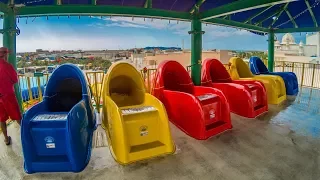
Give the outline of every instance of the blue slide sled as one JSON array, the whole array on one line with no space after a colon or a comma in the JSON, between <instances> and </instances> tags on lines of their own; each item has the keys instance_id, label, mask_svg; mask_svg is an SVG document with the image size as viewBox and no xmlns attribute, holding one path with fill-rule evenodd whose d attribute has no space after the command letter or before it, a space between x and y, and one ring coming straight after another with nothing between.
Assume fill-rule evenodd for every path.
<instances>
[{"instance_id":1,"label":"blue slide sled","mask_svg":"<svg viewBox=\"0 0 320 180\"><path fill-rule=\"evenodd\" d=\"M286 88L286 94L289 95L297 95L299 91L297 78L295 73L291 72L270 72L259 57L254 56L252 57L251 57L249 61L250 67L251 72L256 75L262 74L269 75L277 75L281 77L284 80Z\"/></svg>"},{"instance_id":2,"label":"blue slide sled","mask_svg":"<svg viewBox=\"0 0 320 180\"><path fill-rule=\"evenodd\" d=\"M96 116L91 101L90 93L88 84L82 71L77 66L70 64L65 64L58 67L52 74L49 80L44 93L43 101L37 104L25 112L22 122L21 131L21 137L24 160L24 168L27 173L46 172L79 172L83 170L90 160L93 134L96 127Z\"/></svg>"}]
</instances>

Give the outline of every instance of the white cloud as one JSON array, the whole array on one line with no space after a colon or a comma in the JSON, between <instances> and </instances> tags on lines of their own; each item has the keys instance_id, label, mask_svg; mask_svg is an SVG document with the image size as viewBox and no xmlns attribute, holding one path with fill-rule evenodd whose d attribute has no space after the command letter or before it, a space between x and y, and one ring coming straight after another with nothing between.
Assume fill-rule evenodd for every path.
<instances>
[{"instance_id":1,"label":"white cloud","mask_svg":"<svg viewBox=\"0 0 320 180\"><path fill-rule=\"evenodd\" d=\"M225 27L212 25L205 25L204 24L203 29L205 32L205 36L208 38L214 39L230 37L237 35L244 36L250 36L254 35L254 34L245 30L237 30L239 29Z\"/></svg>"},{"instance_id":2,"label":"white cloud","mask_svg":"<svg viewBox=\"0 0 320 180\"><path fill-rule=\"evenodd\" d=\"M106 21L117 22L124 22L132 24L140 25L145 27L157 29L167 29L167 28L169 25L169 21L167 20L154 19L146 18L136 18L138 17L131 19L133 18L127 17L112 17L111 20L107 18L105 19Z\"/></svg>"},{"instance_id":3,"label":"white cloud","mask_svg":"<svg viewBox=\"0 0 320 180\"><path fill-rule=\"evenodd\" d=\"M50 28L45 25L32 25L32 32L22 31L20 35L17 38L17 52L26 52L35 51L36 49L59 50L74 50L78 49L87 50L112 49L126 49L134 47L144 47L153 44L157 46L161 45L155 37L146 35L142 36L133 36L125 34L122 36L96 36L84 35L71 28L64 27L63 32ZM0 41L2 41L2 37L0 35Z\"/></svg>"},{"instance_id":4,"label":"white cloud","mask_svg":"<svg viewBox=\"0 0 320 180\"><path fill-rule=\"evenodd\" d=\"M112 27L121 27L136 28L148 28L148 27L141 25L133 23L123 22L121 22L117 23L119 22L115 23L106 24L103 26Z\"/></svg>"},{"instance_id":5,"label":"white cloud","mask_svg":"<svg viewBox=\"0 0 320 180\"><path fill-rule=\"evenodd\" d=\"M104 26L111 27L109 26L118 27L128 27L141 28L145 28L161 30L171 30L176 34L183 34L182 31L183 30L185 35L189 34L187 33L190 27L190 23L188 22L181 21L177 22L176 20L170 20L170 24L168 20L154 19L148 18L144 18L134 17L136 18L128 17L112 17L111 19L109 18L97 18L104 21L104 23L97 23L93 25L100 26ZM89 25L92 26L92 25L93 24Z\"/></svg>"},{"instance_id":6,"label":"white cloud","mask_svg":"<svg viewBox=\"0 0 320 180\"><path fill-rule=\"evenodd\" d=\"M191 26L191 22L181 21L171 20L169 24L169 20L154 19L146 18L140 18L134 17L136 18L128 17L112 17L111 19L109 18L103 18L101 19L105 22L102 26L129 27L140 28L145 28L163 30L167 30L171 31L175 34L182 36L186 36L188 35L188 31L190 31ZM230 37L236 35L242 35L249 36L253 35L252 33L245 30L238 30L234 28L212 25L204 25L203 23L203 30L207 33L205 33L207 38L215 39L217 38ZM97 26L101 26L102 25L100 24L96 24Z\"/></svg>"},{"instance_id":7,"label":"white cloud","mask_svg":"<svg viewBox=\"0 0 320 180\"><path fill-rule=\"evenodd\" d=\"M90 37L72 36L40 35L36 38L17 38L17 52L24 52L33 51L36 49L59 50L73 50L80 49L84 50L113 49L123 49L132 48L132 44L128 43L128 37ZM131 37L129 42L134 42L137 47L143 47L149 44L157 44L157 40L155 38L148 36L142 38L140 37Z\"/></svg>"},{"instance_id":8,"label":"white cloud","mask_svg":"<svg viewBox=\"0 0 320 180\"><path fill-rule=\"evenodd\" d=\"M21 33L17 38L17 52L34 51L37 49L60 50L65 49L71 50L78 49L88 50L93 49L116 49L121 48L123 49L135 47L156 46L172 46L180 43L180 40L184 39L186 49L190 46L190 36L187 32L191 30L191 23L189 22L171 20L169 25L169 20L152 19L146 18L119 17L113 17L111 18L103 18L95 24L88 22L88 26L106 29L105 26L128 28L130 32L130 28L149 29L164 31L169 31L176 35L169 35L168 38L159 38L156 33L152 34L148 33L141 35L136 35L126 34L113 36L109 34L107 35L90 33L86 33L65 23L60 27L53 28L49 21L38 19L36 22L27 24L23 23L19 25ZM212 42L219 43L228 38L236 39L236 36L241 36L245 38L248 36L253 36L253 34L247 31L211 25L203 25L203 29L205 33L203 37L203 46ZM172 40L172 36L176 36L175 40ZM0 41L2 41L1 35L0 37Z\"/></svg>"}]
</instances>

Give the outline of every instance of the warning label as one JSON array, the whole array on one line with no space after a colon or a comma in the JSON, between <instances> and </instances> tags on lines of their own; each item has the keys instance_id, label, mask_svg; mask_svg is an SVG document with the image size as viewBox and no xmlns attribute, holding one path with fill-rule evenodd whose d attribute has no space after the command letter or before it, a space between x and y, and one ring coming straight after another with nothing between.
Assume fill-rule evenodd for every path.
<instances>
[{"instance_id":1,"label":"warning label","mask_svg":"<svg viewBox=\"0 0 320 180\"><path fill-rule=\"evenodd\" d=\"M47 143L46 146L49 150L50 149L55 148L55 143Z\"/></svg>"}]
</instances>

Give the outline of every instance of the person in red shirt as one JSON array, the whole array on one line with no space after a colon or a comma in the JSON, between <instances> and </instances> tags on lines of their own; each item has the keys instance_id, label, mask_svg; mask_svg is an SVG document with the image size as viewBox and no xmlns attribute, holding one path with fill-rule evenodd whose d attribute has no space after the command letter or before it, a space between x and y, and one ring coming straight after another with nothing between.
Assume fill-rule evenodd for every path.
<instances>
[{"instance_id":1,"label":"person in red shirt","mask_svg":"<svg viewBox=\"0 0 320 180\"><path fill-rule=\"evenodd\" d=\"M18 78L17 73L12 65L7 62L8 58L9 51L6 47L1 47L0 50L0 124L5 140L4 140L6 145L10 145L11 143L11 137L7 135L7 127L6 122L9 118L12 120L16 120L19 125L20 125L21 119L21 115L18 103L15 95L14 88L14 84L18 82Z\"/></svg>"}]
</instances>

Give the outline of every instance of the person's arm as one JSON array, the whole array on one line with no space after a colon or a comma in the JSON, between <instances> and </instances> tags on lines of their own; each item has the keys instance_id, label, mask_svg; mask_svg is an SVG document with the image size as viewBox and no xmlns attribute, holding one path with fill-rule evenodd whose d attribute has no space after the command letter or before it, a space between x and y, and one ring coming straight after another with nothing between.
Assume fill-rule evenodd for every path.
<instances>
[{"instance_id":1,"label":"person's arm","mask_svg":"<svg viewBox=\"0 0 320 180\"><path fill-rule=\"evenodd\" d=\"M7 70L8 77L9 77L13 84L17 83L18 81L18 77L17 73L11 64L9 64L6 70Z\"/></svg>"}]
</instances>

